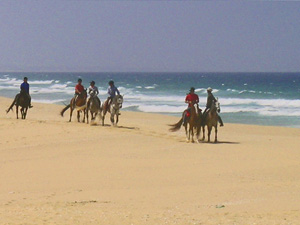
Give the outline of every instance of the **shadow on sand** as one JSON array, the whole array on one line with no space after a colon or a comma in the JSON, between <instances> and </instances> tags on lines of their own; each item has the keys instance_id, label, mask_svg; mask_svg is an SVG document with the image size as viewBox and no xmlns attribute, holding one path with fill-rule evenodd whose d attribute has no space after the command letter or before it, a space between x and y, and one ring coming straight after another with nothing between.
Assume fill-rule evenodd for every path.
<instances>
[{"instance_id":1,"label":"shadow on sand","mask_svg":"<svg viewBox=\"0 0 300 225\"><path fill-rule=\"evenodd\" d=\"M240 144L240 142L236 142L226 141L210 142L205 141L201 141L201 143L212 144Z\"/></svg>"}]
</instances>

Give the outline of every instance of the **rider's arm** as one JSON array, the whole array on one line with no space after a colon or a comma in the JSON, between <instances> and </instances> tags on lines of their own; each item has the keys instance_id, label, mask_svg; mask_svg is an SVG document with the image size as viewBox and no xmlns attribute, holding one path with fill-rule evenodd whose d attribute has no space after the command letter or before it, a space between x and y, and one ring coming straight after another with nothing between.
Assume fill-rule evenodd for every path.
<instances>
[{"instance_id":1,"label":"rider's arm","mask_svg":"<svg viewBox=\"0 0 300 225\"><path fill-rule=\"evenodd\" d=\"M75 93L76 93L80 94L80 90L79 92L78 87L76 84L75 89Z\"/></svg>"},{"instance_id":2,"label":"rider's arm","mask_svg":"<svg viewBox=\"0 0 300 225\"><path fill-rule=\"evenodd\" d=\"M120 93L117 87L116 90L116 91L119 96L120 94Z\"/></svg>"}]
</instances>

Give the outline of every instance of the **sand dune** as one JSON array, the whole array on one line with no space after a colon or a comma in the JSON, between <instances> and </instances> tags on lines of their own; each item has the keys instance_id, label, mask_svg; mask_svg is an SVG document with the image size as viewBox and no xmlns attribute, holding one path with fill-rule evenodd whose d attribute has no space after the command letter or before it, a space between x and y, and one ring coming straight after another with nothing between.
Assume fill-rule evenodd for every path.
<instances>
[{"instance_id":1,"label":"sand dune","mask_svg":"<svg viewBox=\"0 0 300 225\"><path fill-rule=\"evenodd\" d=\"M29 109L27 120L17 120L14 112L4 113L13 99L0 98L1 107L0 116L0 180L0 224L300 224L300 129L232 124L227 124L219 130L219 143L186 143L183 130L175 133L169 132L167 124L178 122L178 117L131 112L122 112L118 128L111 127L107 116L105 126L93 126L76 122L74 114L72 123L68 123L68 110L63 118L58 115L63 106L32 103L35 108Z\"/></svg>"}]
</instances>

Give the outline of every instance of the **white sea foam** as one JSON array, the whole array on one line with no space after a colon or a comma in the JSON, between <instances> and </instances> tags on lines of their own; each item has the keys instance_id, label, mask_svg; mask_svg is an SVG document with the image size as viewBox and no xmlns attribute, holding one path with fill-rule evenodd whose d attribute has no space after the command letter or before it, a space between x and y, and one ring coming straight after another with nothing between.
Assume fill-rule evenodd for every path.
<instances>
[{"instance_id":1,"label":"white sea foam","mask_svg":"<svg viewBox=\"0 0 300 225\"><path fill-rule=\"evenodd\" d=\"M146 89L155 89L155 86L145 86L147 87L143 87Z\"/></svg>"},{"instance_id":2,"label":"white sea foam","mask_svg":"<svg viewBox=\"0 0 300 225\"><path fill-rule=\"evenodd\" d=\"M34 80L32 81L28 81L29 84L34 85L47 84L51 84L56 81L54 80L44 80L46 81L40 80Z\"/></svg>"},{"instance_id":3,"label":"white sea foam","mask_svg":"<svg viewBox=\"0 0 300 225\"><path fill-rule=\"evenodd\" d=\"M186 107L182 106L178 106L162 105L148 105L140 104L142 105L138 105L138 109L143 112L161 113L180 113L184 111Z\"/></svg>"}]
</instances>

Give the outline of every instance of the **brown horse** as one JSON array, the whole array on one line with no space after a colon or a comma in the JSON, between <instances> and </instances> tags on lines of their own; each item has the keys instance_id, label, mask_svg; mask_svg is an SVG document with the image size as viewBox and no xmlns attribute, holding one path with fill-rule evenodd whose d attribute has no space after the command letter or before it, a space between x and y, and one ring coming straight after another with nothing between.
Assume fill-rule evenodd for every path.
<instances>
[{"instance_id":1,"label":"brown horse","mask_svg":"<svg viewBox=\"0 0 300 225\"><path fill-rule=\"evenodd\" d=\"M108 112L111 114L110 119L113 126L117 126L118 120L119 122L120 109L122 108L123 100L123 96L121 95L116 95L111 101L110 106L108 103L109 99L106 100L103 105L102 114L101 116L102 120L102 126L104 126L104 121L106 113ZM116 120L113 118L116 117Z\"/></svg>"},{"instance_id":2,"label":"brown horse","mask_svg":"<svg viewBox=\"0 0 300 225\"><path fill-rule=\"evenodd\" d=\"M14 105L16 105L16 116L18 120L18 110L20 105L21 118L24 119L26 119L27 111L29 107L29 98L28 94L22 91L20 92L22 93L17 94L15 98L10 107L6 110L7 114L10 110L12 110Z\"/></svg>"},{"instance_id":3,"label":"brown horse","mask_svg":"<svg viewBox=\"0 0 300 225\"><path fill-rule=\"evenodd\" d=\"M218 101L218 100L214 102L213 102L211 107L209 111L207 113L205 117L204 123L200 126L203 126L203 141L205 138L205 125L207 126L208 132L208 142L210 142L210 137L212 129L213 126L215 129L215 144L217 141L217 136L218 128L217 130L219 117L218 112L220 112L220 105Z\"/></svg>"},{"instance_id":4,"label":"brown horse","mask_svg":"<svg viewBox=\"0 0 300 225\"><path fill-rule=\"evenodd\" d=\"M85 122L86 110L85 111L86 107L87 93L85 89L82 93L77 96L73 97L70 102L61 112L61 116L63 116L64 112L69 108L70 108L70 117L69 122L71 122L72 114L74 109L78 110L77 111L77 118L79 123L80 121L80 113L82 110L84 114L83 119L82 123L83 122Z\"/></svg>"},{"instance_id":5,"label":"brown horse","mask_svg":"<svg viewBox=\"0 0 300 225\"><path fill-rule=\"evenodd\" d=\"M198 104L194 104L190 109L190 115L187 120L183 125L185 127L186 137L187 142L190 142L190 138L192 143L193 141L194 143L194 131L196 131L197 138L197 142L199 141L200 129L198 129L199 125L202 121L202 115L201 111L198 106ZM168 129L172 132L178 131L181 127L182 125L185 112L184 112L181 119L176 124L170 125L172 128Z\"/></svg>"}]
</instances>

